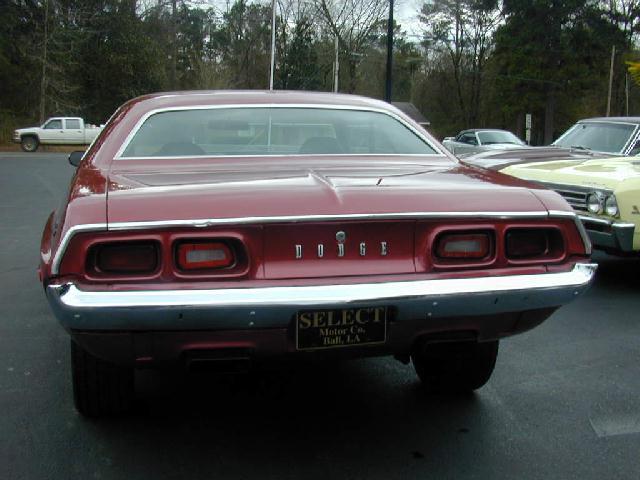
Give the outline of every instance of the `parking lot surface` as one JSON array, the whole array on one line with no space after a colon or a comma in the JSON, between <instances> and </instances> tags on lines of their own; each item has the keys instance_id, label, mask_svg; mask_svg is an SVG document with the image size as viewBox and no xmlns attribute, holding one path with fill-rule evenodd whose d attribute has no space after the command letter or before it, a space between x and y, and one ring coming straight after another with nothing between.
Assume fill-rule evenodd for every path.
<instances>
[{"instance_id":1,"label":"parking lot surface","mask_svg":"<svg viewBox=\"0 0 640 480\"><path fill-rule=\"evenodd\" d=\"M50 312L36 274L40 236L47 216L63 199L73 170L62 153L0 153L0 301L4 309L0 322L0 479L203 479L248 478L271 479L325 478L376 479L499 479L639 479L640 471L640 260L594 255L600 266L594 286L583 298L563 308L541 326L528 333L503 341L495 372L489 383L475 394L462 397L428 396L421 389L412 368L389 358L362 360L257 376L218 377L144 371L138 375L139 405L135 414L117 419L85 420L76 413L72 405L68 337Z\"/></svg>"}]
</instances>

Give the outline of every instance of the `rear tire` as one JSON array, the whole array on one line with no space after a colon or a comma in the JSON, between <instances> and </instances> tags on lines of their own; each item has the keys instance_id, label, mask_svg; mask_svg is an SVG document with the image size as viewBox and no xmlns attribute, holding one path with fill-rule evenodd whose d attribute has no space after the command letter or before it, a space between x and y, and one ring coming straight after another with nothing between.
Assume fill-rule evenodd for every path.
<instances>
[{"instance_id":1,"label":"rear tire","mask_svg":"<svg viewBox=\"0 0 640 480\"><path fill-rule=\"evenodd\" d=\"M129 410L132 406L134 395L134 369L116 365L97 358L85 350L72 340L71 349L72 377L75 407L83 416L95 417L120 414Z\"/></svg>"},{"instance_id":2,"label":"rear tire","mask_svg":"<svg viewBox=\"0 0 640 480\"><path fill-rule=\"evenodd\" d=\"M38 149L39 143L39 141L37 137L29 135L30 136L26 136L22 137L21 142L21 147L23 151L28 152L34 152Z\"/></svg>"},{"instance_id":3,"label":"rear tire","mask_svg":"<svg viewBox=\"0 0 640 480\"><path fill-rule=\"evenodd\" d=\"M499 341L484 342L423 343L418 346L412 355L415 371L425 387L429 392L440 393L459 393L470 392L483 386L490 378L495 366L498 352Z\"/></svg>"}]
</instances>

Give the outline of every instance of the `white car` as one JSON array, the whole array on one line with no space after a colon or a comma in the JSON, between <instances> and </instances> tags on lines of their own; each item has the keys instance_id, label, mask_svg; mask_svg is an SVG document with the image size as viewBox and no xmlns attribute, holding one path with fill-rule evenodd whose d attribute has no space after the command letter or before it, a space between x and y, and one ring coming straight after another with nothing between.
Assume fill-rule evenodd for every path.
<instances>
[{"instance_id":1,"label":"white car","mask_svg":"<svg viewBox=\"0 0 640 480\"><path fill-rule=\"evenodd\" d=\"M528 147L525 143L511 132L505 130L493 129L472 129L462 131L455 137L445 137L442 143L447 149L456 155L470 154L490 150L494 150L523 147Z\"/></svg>"},{"instance_id":2,"label":"white car","mask_svg":"<svg viewBox=\"0 0 640 480\"><path fill-rule=\"evenodd\" d=\"M102 130L103 126L97 126L85 124L84 120L79 117L54 117L49 119L42 125L38 127L26 128L15 130L13 136L13 142L21 144L22 149L27 152L32 152L36 151L39 145L57 144L62 145L87 145L91 143Z\"/></svg>"}]
</instances>

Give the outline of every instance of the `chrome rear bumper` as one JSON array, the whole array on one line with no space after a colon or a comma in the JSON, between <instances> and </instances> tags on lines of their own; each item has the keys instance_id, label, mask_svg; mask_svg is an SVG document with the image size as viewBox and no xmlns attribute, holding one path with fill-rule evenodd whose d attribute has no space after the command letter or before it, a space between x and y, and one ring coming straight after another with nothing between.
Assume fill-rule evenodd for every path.
<instances>
[{"instance_id":1,"label":"chrome rear bumper","mask_svg":"<svg viewBox=\"0 0 640 480\"><path fill-rule=\"evenodd\" d=\"M597 265L588 263L578 263L570 272L472 278L333 285L193 290L109 291L85 291L72 284L50 284L46 289L48 299L57 318L66 329L88 331L94 330L147 331L172 330L226 330L270 328L286 328L299 310L373 306L391 306L395 309L394 322L422 319L469 316L482 316L562 306L586 291L593 279Z\"/></svg>"}]
</instances>

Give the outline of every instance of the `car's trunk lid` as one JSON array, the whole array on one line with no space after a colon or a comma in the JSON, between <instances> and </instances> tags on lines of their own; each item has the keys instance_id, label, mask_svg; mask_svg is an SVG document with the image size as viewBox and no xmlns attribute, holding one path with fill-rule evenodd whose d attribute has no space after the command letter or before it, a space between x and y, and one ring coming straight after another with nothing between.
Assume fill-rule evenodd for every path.
<instances>
[{"instance_id":1,"label":"car's trunk lid","mask_svg":"<svg viewBox=\"0 0 640 480\"><path fill-rule=\"evenodd\" d=\"M495 173L442 161L434 161L430 164L357 160L349 162L309 162L249 163L220 167L181 169L168 167L112 169L109 176L108 223L192 220L333 215L356 215L422 212L461 212L544 211L544 207L520 181Z\"/></svg>"}]
</instances>

